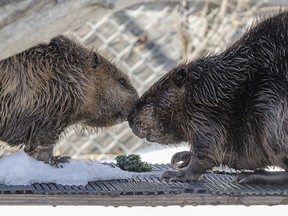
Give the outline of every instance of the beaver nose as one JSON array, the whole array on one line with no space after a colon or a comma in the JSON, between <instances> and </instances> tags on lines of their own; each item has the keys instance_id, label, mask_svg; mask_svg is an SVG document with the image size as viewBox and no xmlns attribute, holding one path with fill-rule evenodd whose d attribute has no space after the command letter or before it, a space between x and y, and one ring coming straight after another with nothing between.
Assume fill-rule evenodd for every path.
<instances>
[{"instance_id":1,"label":"beaver nose","mask_svg":"<svg viewBox=\"0 0 288 216\"><path fill-rule=\"evenodd\" d=\"M131 111L129 115L128 116L128 120L127 118L129 125L130 125L134 124L133 123L134 118Z\"/></svg>"}]
</instances>

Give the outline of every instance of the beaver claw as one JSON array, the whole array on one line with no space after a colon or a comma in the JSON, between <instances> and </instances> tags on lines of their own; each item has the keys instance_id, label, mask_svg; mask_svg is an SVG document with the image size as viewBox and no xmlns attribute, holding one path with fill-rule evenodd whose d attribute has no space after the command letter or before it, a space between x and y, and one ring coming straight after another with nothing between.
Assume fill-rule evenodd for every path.
<instances>
[{"instance_id":1,"label":"beaver claw","mask_svg":"<svg viewBox=\"0 0 288 216\"><path fill-rule=\"evenodd\" d=\"M171 161L171 165L174 167L178 168L182 168L187 167L189 163L192 156L192 152L188 151L183 151L181 152L175 153L172 157ZM182 161L182 163L178 164L178 163Z\"/></svg>"},{"instance_id":2,"label":"beaver claw","mask_svg":"<svg viewBox=\"0 0 288 216\"><path fill-rule=\"evenodd\" d=\"M172 171L168 171L164 172L161 176L161 179L172 181L186 182L197 181L201 175L202 174L195 174L189 173L184 169L185 170Z\"/></svg>"},{"instance_id":3,"label":"beaver claw","mask_svg":"<svg viewBox=\"0 0 288 216\"><path fill-rule=\"evenodd\" d=\"M65 163L70 162L71 158L70 156L53 156L47 163L54 167L59 168L63 168L62 162L63 163Z\"/></svg>"}]
</instances>

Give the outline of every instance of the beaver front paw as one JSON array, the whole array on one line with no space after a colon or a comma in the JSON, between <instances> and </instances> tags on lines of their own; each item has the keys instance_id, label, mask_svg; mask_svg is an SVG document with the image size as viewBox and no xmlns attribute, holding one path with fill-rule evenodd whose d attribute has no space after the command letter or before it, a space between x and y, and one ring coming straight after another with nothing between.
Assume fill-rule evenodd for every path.
<instances>
[{"instance_id":1,"label":"beaver front paw","mask_svg":"<svg viewBox=\"0 0 288 216\"><path fill-rule=\"evenodd\" d=\"M168 171L164 172L161 176L161 179L172 181L188 182L197 181L201 175L202 174L195 174L187 172L187 170L183 169L184 170L172 171Z\"/></svg>"},{"instance_id":2,"label":"beaver front paw","mask_svg":"<svg viewBox=\"0 0 288 216\"><path fill-rule=\"evenodd\" d=\"M182 168L187 167L190 161L192 156L192 152L188 151L183 151L181 152L175 153L172 157L171 161L171 165L174 167L178 168ZM180 162L182 161L182 163L178 163Z\"/></svg>"},{"instance_id":3,"label":"beaver front paw","mask_svg":"<svg viewBox=\"0 0 288 216\"><path fill-rule=\"evenodd\" d=\"M66 163L70 162L71 158L70 156L53 156L53 158L52 156L48 162L45 163L47 163L54 167L59 168L63 168L63 167L62 163Z\"/></svg>"}]
</instances>

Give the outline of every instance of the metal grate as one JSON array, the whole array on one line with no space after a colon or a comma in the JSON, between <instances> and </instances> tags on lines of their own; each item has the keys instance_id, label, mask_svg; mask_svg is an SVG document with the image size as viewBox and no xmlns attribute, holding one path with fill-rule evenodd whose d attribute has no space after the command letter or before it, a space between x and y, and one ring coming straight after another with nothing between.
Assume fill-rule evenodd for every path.
<instances>
[{"instance_id":1,"label":"metal grate","mask_svg":"<svg viewBox=\"0 0 288 216\"><path fill-rule=\"evenodd\" d=\"M163 195L176 194L209 194L214 195L255 196L272 196L276 195L281 196L287 196L288 192L288 188L287 185L276 185L252 184L240 184L233 182L233 181L236 176L234 172L229 172L225 174L222 173L208 172L203 175L203 180L189 183L175 182L160 180L159 177L154 177L165 171L174 169L169 166L164 164L154 164L152 173L135 173L134 177L127 179L103 180L90 182L86 185L74 186L76 185L61 185L53 183L36 183L29 185L25 185L11 186L0 184L0 194L68 194L72 195L75 194L83 194L109 196L134 195L158 195L165 194ZM111 162L110 166L115 167Z\"/></svg>"}]
</instances>

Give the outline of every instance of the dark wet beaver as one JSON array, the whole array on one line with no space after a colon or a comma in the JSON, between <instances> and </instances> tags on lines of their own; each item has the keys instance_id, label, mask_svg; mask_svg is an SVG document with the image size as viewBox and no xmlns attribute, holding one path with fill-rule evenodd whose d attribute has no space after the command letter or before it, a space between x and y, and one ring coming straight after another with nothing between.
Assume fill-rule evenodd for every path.
<instances>
[{"instance_id":1,"label":"dark wet beaver","mask_svg":"<svg viewBox=\"0 0 288 216\"><path fill-rule=\"evenodd\" d=\"M145 138L149 141L165 144L177 144L189 142L190 151L176 153L172 158L172 164L182 163L177 171L170 171L163 173L162 178L179 181L196 181L205 171L221 164L237 169L248 169L257 171L250 175L240 175L237 180L243 182L288 183L288 172L276 172L272 174L258 171L269 166L277 166L287 170L288 166L288 12L282 11L275 15L262 19L255 24L234 43L222 53L207 55L193 61L181 64L166 74L141 96L128 118L129 124L135 134L141 138Z\"/></svg>"},{"instance_id":2,"label":"dark wet beaver","mask_svg":"<svg viewBox=\"0 0 288 216\"><path fill-rule=\"evenodd\" d=\"M75 41L63 36L59 36L51 40L49 44L41 44L34 47L0 62L0 140L4 141L12 146L19 145L26 145L24 151L29 155L37 159L55 166L61 166L61 162L69 161L69 157L53 156L53 147L62 132L69 126L77 123L95 128L103 128L111 126L127 120L128 114L138 98L138 94L130 81L128 76L122 72L112 63L98 53L84 47Z\"/></svg>"}]
</instances>

